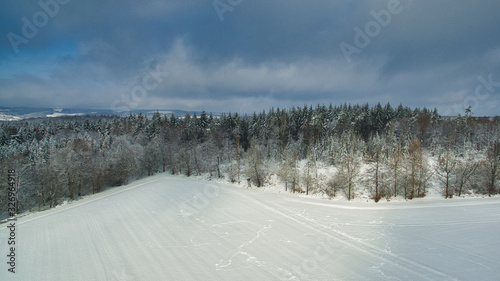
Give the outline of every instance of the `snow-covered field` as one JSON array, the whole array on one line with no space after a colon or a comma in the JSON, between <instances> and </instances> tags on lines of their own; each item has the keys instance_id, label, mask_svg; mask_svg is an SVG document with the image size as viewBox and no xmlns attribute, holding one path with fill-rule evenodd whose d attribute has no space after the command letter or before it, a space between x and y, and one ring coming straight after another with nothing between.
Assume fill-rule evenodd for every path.
<instances>
[{"instance_id":1,"label":"snow-covered field","mask_svg":"<svg viewBox=\"0 0 500 281\"><path fill-rule=\"evenodd\" d=\"M500 198L464 199L421 199L405 202L374 203L333 201L252 190L169 175L158 175L47 211L22 217L16 224L16 274L8 272L7 256L9 247L6 240L10 234L5 224L0 225L0 280L75 280L335 280L500 280Z\"/></svg>"}]
</instances>

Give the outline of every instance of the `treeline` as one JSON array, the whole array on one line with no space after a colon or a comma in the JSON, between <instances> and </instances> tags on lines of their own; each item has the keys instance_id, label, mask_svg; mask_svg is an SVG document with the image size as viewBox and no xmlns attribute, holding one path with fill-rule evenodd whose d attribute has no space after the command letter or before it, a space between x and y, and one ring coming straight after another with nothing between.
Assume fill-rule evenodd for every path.
<instances>
[{"instance_id":1,"label":"treeline","mask_svg":"<svg viewBox=\"0 0 500 281\"><path fill-rule=\"evenodd\" d=\"M8 169L15 169L18 177L18 206L20 211L53 207L63 201L98 192L107 187L123 185L131 180L161 172L190 175L208 174L212 177L259 187L263 186L275 175L290 192L323 192L331 196L342 194L351 200L361 189L368 190L376 201L383 197L402 196L409 199L423 196L437 179L445 197L459 196L465 193L498 194L499 190L500 144L500 118L475 118L468 115L446 118L441 118L436 110L378 105L373 107L357 105L302 107L283 110L277 109L245 116L231 113L216 117L203 111L200 115L168 116L155 113L151 118L141 114L124 117L80 117L32 120L0 123L0 169L5 176ZM6 198L7 180L0 182L0 198ZM325 174L323 167L333 168Z\"/></svg>"}]
</instances>

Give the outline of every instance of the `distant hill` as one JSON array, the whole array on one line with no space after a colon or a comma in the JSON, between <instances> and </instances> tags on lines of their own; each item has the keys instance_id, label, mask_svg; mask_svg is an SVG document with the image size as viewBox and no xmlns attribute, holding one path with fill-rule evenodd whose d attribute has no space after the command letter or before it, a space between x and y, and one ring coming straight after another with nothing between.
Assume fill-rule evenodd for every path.
<instances>
[{"instance_id":1,"label":"distant hill","mask_svg":"<svg viewBox=\"0 0 500 281\"><path fill-rule=\"evenodd\" d=\"M0 121L16 121L28 119L53 117L76 116L129 116L131 113L136 114L142 113L151 117L157 110L160 114L169 116L173 114L177 116L183 116L187 114L195 114L200 115L202 111L168 110L160 109L156 110L146 109L141 109L125 112L116 112L111 110L101 109L64 108L41 108L19 107L0 107ZM218 113L213 115L219 115Z\"/></svg>"}]
</instances>

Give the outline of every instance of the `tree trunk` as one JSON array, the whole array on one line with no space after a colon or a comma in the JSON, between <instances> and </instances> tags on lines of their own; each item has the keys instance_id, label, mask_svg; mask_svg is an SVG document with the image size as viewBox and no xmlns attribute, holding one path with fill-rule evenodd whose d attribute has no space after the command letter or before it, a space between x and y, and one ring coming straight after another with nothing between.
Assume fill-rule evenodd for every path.
<instances>
[{"instance_id":1,"label":"tree trunk","mask_svg":"<svg viewBox=\"0 0 500 281\"><path fill-rule=\"evenodd\" d=\"M221 178L220 163L220 156L217 156L217 166L218 178Z\"/></svg>"},{"instance_id":2,"label":"tree trunk","mask_svg":"<svg viewBox=\"0 0 500 281\"><path fill-rule=\"evenodd\" d=\"M379 197L379 159L378 159L377 160L376 165L375 182L375 202L378 202L380 198ZM378 157L377 155L377 159Z\"/></svg>"}]
</instances>

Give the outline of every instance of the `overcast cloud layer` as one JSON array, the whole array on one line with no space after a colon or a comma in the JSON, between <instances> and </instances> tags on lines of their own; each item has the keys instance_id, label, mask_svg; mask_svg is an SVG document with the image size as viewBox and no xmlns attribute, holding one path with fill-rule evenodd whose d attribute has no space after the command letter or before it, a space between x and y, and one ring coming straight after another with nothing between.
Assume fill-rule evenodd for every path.
<instances>
[{"instance_id":1,"label":"overcast cloud layer","mask_svg":"<svg viewBox=\"0 0 500 281\"><path fill-rule=\"evenodd\" d=\"M381 1L217 0L138 1L126 0L82 1L68 0L1 1L0 9L0 106L111 108L119 111L139 108L250 112L277 107L301 106L305 104L384 103L437 107L443 115L462 114L470 104L475 115L499 115L500 102L500 1L450 1L385 0Z\"/></svg>"}]
</instances>

